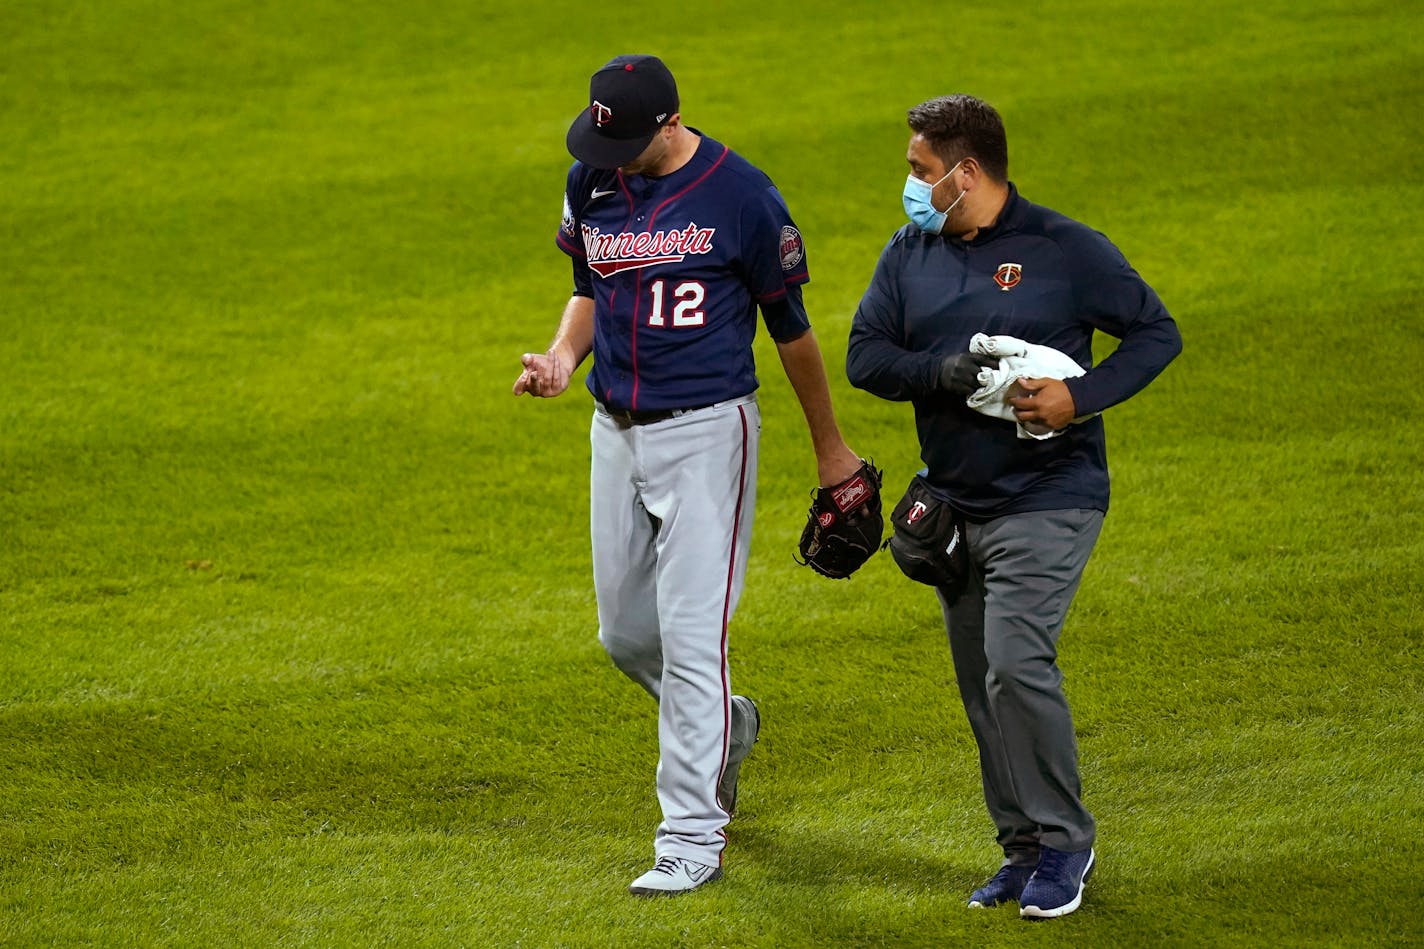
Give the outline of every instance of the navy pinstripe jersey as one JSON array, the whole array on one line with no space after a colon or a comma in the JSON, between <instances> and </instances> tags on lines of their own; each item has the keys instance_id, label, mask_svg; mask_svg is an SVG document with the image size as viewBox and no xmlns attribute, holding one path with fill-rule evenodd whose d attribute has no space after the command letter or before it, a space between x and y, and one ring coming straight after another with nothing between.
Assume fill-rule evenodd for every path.
<instances>
[{"instance_id":1,"label":"navy pinstripe jersey","mask_svg":"<svg viewBox=\"0 0 1424 949\"><path fill-rule=\"evenodd\" d=\"M593 362L586 384L596 399L612 408L650 411L697 407L746 395L757 388L753 351L758 304L777 302L809 279L804 243L779 192L764 173L722 144L704 136L687 165L658 178L593 169L575 161L568 174L558 246L588 270L595 307ZM809 327L799 306L767 331L779 342L796 338Z\"/></svg>"}]
</instances>

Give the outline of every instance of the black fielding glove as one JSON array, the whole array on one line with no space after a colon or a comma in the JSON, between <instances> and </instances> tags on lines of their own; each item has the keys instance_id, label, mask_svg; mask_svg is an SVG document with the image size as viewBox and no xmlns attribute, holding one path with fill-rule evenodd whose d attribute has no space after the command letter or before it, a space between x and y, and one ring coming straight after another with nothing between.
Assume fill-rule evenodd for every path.
<instances>
[{"instance_id":1,"label":"black fielding glove","mask_svg":"<svg viewBox=\"0 0 1424 949\"><path fill-rule=\"evenodd\" d=\"M964 352L946 357L940 367L938 382L940 388L960 397L967 397L980 388L978 373L985 368L997 368L1000 360L996 357L968 352Z\"/></svg>"},{"instance_id":2,"label":"black fielding glove","mask_svg":"<svg viewBox=\"0 0 1424 949\"><path fill-rule=\"evenodd\" d=\"M862 458L862 464L855 474L837 485L820 488L812 492L813 502L797 546L802 557L798 562L811 567L821 575L835 579L847 578L863 565L880 547L884 526L880 493L883 471Z\"/></svg>"}]
</instances>

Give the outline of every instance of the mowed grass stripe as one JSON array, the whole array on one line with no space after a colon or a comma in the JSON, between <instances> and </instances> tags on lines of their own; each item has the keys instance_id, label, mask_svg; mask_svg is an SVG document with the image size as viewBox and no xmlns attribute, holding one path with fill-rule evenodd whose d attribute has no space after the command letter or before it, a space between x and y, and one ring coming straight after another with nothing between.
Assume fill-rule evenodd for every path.
<instances>
[{"instance_id":1,"label":"mowed grass stripe","mask_svg":"<svg viewBox=\"0 0 1424 949\"><path fill-rule=\"evenodd\" d=\"M18 944L910 945L1108 942L1132 944L1407 944L1415 935L1410 877L1380 869L1413 862L1421 806L1420 485L1407 421L1422 407L1400 370L1424 356L1408 262L1421 248L1406 209L1418 195L1419 12L1375 2L1185 8L1047 3L962 33L951 62L926 50L922 16L831 4L814 16L742 2L647 15L546 2L517 8L118 4L76 11L28 0L0 12L0 237L0 845L0 940ZM902 486L918 463L909 410L848 389L841 372L848 322L880 248L899 222L906 106L961 88L989 96L1009 120L1013 176L1026 194L1109 233L1180 317L1188 349L1145 395L1109 413L1114 506L1061 644L1103 861L1081 912L1043 928L961 906L996 858L934 598L878 558L850 583L827 584L789 561L814 472L799 413L767 340L758 340L766 434L751 580L732 633L733 684L760 701L769 725L750 763L724 881L696 901L632 902L621 891L651 855L655 742L651 703L613 670L596 642L587 539L587 397L536 405L507 396L519 353L545 343L571 282L552 240L564 167L563 133L594 65L634 48L661 51L679 74L690 119L770 171L807 235L814 278L807 295L847 434Z\"/></svg>"}]
</instances>

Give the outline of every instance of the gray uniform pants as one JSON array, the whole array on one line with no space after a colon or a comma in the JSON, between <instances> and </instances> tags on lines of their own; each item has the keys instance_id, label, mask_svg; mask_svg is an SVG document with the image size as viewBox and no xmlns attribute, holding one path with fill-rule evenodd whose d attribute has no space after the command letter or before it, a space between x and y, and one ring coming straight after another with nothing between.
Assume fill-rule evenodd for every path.
<instances>
[{"instance_id":1,"label":"gray uniform pants","mask_svg":"<svg viewBox=\"0 0 1424 949\"><path fill-rule=\"evenodd\" d=\"M658 701L659 758L655 784L664 819L654 835L654 853L719 866L728 818L715 792L727 760L733 714L726 634L744 585L756 492L760 418L756 397L747 396L643 426L621 426L600 409L592 417L591 522L594 579L601 643L619 669Z\"/></svg>"},{"instance_id":2,"label":"gray uniform pants","mask_svg":"<svg viewBox=\"0 0 1424 949\"><path fill-rule=\"evenodd\" d=\"M1056 663L1056 645L1068 609L1102 525L1103 511L1061 510L1011 515L967 527L966 536L972 569L967 589L952 602L939 591L960 694L978 747L985 800L1009 864L1035 866L1041 845L1064 851L1082 851L1094 845L1095 821L1082 804L1074 728Z\"/></svg>"}]
</instances>

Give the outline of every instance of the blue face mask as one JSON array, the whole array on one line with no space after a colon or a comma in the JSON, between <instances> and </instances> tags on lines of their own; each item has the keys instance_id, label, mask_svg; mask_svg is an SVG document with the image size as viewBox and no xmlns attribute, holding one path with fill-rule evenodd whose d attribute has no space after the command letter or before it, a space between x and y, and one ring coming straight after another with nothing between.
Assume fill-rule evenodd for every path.
<instances>
[{"instance_id":1,"label":"blue face mask","mask_svg":"<svg viewBox=\"0 0 1424 949\"><path fill-rule=\"evenodd\" d=\"M929 234L939 234L949 215L968 191L962 190L950 206L943 211L935 209L932 202L932 194L935 187L950 176L961 164L962 160L954 166L938 181L931 184L916 177L912 174L908 176L903 193L903 204L910 221Z\"/></svg>"}]
</instances>

